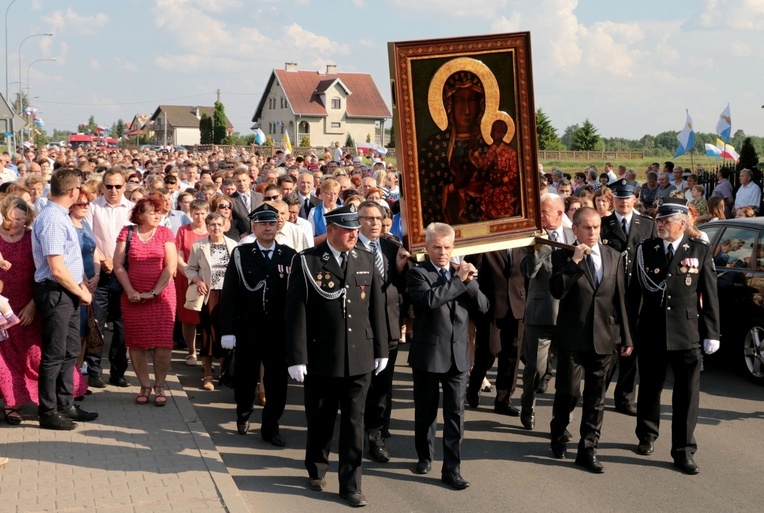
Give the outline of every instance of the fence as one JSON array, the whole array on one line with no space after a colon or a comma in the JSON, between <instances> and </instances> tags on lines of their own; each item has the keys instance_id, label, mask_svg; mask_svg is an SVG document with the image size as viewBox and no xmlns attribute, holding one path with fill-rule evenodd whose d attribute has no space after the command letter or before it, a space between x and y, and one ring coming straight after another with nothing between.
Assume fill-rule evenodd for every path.
<instances>
[{"instance_id":1,"label":"fence","mask_svg":"<svg viewBox=\"0 0 764 513\"><path fill-rule=\"evenodd\" d=\"M539 160L632 160L643 159L645 155L644 152L630 151L562 151L538 150L538 156Z\"/></svg>"}]
</instances>

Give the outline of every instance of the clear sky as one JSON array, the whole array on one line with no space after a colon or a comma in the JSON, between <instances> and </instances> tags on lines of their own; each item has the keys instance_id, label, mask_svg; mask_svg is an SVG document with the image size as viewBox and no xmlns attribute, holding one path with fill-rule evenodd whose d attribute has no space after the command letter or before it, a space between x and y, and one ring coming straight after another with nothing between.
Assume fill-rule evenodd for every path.
<instances>
[{"instance_id":1,"label":"clear sky","mask_svg":"<svg viewBox=\"0 0 764 513\"><path fill-rule=\"evenodd\" d=\"M764 136L764 93L762 89L764 46L764 0L232 0L19 0L7 10L9 82L19 81L19 44L29 35L53 31L54 37L32 37L22 44L21 79L26 83L28 65L34 60L55 57L56 61L36 62L29 71L32 105L38 109L50 134L54 128L71 130L94 114L97 123L109 126L119 118L130 121L135 114L151 114L158 104L213 105L217 88L236 131L249 135L250 121L272 69L296 61L300 69L323 70L326 64L337 64L338 70L370 72L386 101L390 99L387 42L519 31L531 31L536 106L544 109L561 136L565 127L589 118L603 136L635 138L668 130L682 130L687 108L698 131L713 132L720 113L730 102L733 129ZM4 12L11 0L0 0L0 10ZM19 83L10 86L12 94L19 89Z\"/></svg>"}]
</instances>

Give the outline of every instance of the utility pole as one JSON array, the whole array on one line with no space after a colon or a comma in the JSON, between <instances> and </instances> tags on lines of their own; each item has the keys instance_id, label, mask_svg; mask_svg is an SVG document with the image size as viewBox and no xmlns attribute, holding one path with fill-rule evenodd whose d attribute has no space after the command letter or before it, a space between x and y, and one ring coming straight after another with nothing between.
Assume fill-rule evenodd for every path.
<instances>
[{"instance_id":1,"label":"utility pole","mask_svg":"<svg viewBox=\"0 0 764 513\"><path fill-rule=\"evenodd\" d=\"M220 103L221 101L221 92L219 88L218 88L216 92L217 94L217 102Z\"/></svg>"}]
</instances>

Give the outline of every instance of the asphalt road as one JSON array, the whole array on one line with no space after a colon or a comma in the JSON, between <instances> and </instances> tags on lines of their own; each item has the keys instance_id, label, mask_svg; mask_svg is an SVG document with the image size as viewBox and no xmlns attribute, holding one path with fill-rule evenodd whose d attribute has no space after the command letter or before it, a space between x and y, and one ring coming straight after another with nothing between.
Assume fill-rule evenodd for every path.
<instances>
[{"instance_id":1,"label":"asphalt road","mask_svg":"<svg viewBox=\"0 0 764 513\"><path fill-rule=\"evenodd\" d=\"M432 473L426 476L415 475L416 456L413 445L413 407L411 374L405 348L398 357L391 434L387 446L393 458L385 465L364 459L363 491L369 502L367 512L491 512L495 511L552 512L608 512L760 511L764 497L761 475L764 458L764 388L749 383L737 373L718 363L708 362L702 378L701 408L696 436L699 448L695 458L702 472L694 477L682 474L670 464L670 376L663 395L662 434L651 457L636 454L635 418L614 412L610 390L599 454L607 472L595 476L574 465L576 439L569 447L567 460L553 460L549 447L548 431L553 393L541 394L537 407L535 431L524 431L517 418L494 415L491 394L483 394L479 409L467 409L462 454L462 474L472 485L465 491L454 491L439 482L441 458L440 437ZM253 428L246 437L236 434L233 390L218 387L213 393L201 390L202 367L186 368L177 350L173 364L185 389L252 512L332 512L347 506L339 497L336 470L336 438L325 492L308 491L304 465L305 426L301 385L290 384L288 404L281 425L289 447L280 450L262 441L259 434L259 408L253 415ZM581 410L577 410L570 431L576 435Z\"/></svg>"}]
</instances>

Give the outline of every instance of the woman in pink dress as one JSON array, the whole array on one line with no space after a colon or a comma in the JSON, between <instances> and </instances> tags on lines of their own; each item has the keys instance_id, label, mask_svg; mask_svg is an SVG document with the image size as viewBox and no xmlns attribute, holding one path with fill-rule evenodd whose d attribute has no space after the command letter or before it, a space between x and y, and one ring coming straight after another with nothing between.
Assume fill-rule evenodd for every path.
<instances>
[{"instance_id":1,"label":"woman in pink dress","mask_svg":"<svg viewBox=\"0 0 764 513\"><path fill-rule=\"evenodd\" d=\"M192 223L180 227L176 236L176 243L178 251L178 270L175 279L177 302L177 317L182 326L183 335L188 351L188 355L185 363L190 366L197 366L196 344L196 327L200 322L200 313L184 307L186 293L189 285L185 273L188 261L190 257L192 245L197 241L207 236L206 218L209 213L209 204L204 200L198 199L192 201L189 209Z\"/></svg>"},{"instance_id":2,"label":"woman in pink dress","mask_svg":"<svg viewBox=\"0 0 764 513\"><path fill-rule=\"evenodd\" d=\"M147 353L149 349L153 349L155 406L166 405L165 380L170 364L173 345L173 329L176 307L176 293L173 280L177 264L177 252L174 235L170 229L160 225L162 214L162 202L154 197L147 197L138 201L131 212L130 220L135 226L124 227L118 235L114 258L114 272L124 290L121 301L126 346L130 351L130 359L141 386L135 403L147 405L151 391ZM124 247L131 231L130 244L127 256Z\"/></svg>"},{"instance_id":3,"label":"woman in pink dress","mask_svg":"<svg viewBox=\"0 0 764 513\"><path fill-rule=\"evenodd\" d=\"M3 413L7 422L14 425L21 424L22 418L18 409L25 404L38 402L38 380L41 357L41 323L32 298L35 268L32 253L31 232L30 227L34 219L34 212L21 196L7 195L0 202L0 213L2 220L0 227L0 254L12 266L7 270L0 269L0 279L4 284L3 293L9 300L11 308L16 312L21 322L8 330L9 339L0 341L0 392L5 402ZM74 375L75 397L84 396L87 390L87 382L83 379L79 369L75 368Z\"/></svg>"}]
</instances>

